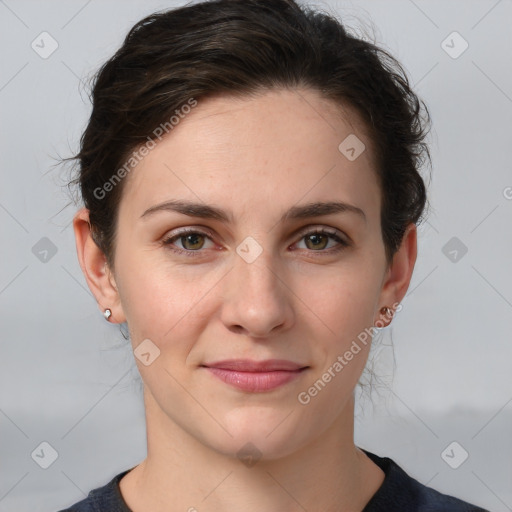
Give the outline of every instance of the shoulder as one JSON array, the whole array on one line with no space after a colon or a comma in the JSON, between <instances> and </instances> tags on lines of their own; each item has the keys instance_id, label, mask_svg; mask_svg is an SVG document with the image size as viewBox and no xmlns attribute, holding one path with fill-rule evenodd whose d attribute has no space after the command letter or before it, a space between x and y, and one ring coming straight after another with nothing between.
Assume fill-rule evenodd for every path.
<instances>
[{"instance_id":1,"label":"shoulder","mask_svg":"<svg viewBox=\"0 0 512 512\"><path fill-rule=\"evenodd\" d=\"M58 512L132 512L125 503L120 492L119 483L123 476L127 474L133 467L116 475L108 483L103 486L90 491L87 497L65 509Z\"/></svg>"},{"instance_id":2,"label":"shoulder","mask_svg":"<svg viewBox=\"0 0 512 512\"><path fill-rule=\"evenodd\" d=\"M435 489L425 486L410 476L399 466L393 460L386 457L380 457L363 449L369 458L383 470L385 474L384 482L366 506L362 512L383 512L391 510L403 512L489 512L484 509L455 497L441 493Z\"/></svg>"}]
</instances>

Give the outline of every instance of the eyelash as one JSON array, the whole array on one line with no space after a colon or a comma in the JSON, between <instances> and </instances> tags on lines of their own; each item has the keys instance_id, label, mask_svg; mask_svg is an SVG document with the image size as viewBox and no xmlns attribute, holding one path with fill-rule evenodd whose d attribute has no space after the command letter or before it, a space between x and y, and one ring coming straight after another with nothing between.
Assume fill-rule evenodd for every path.
<instances>
[{"instance_id":1,"label":"eyelash","mask_svg":"<svg viewBox=\"0 0 512 512\"><path fill-rule=\"evenodd\" d=\"M306 249L309 253L319 253L320 256L338 253L350 245L350 244L338 235L336 230L331 230L324 228L320 228L300 233L299 241L308 236L311 235L321 234L326 235L335 240L339 245L333 248L315 251ZM162 242L165 246L169 246L172 251L178 254L183 254L189 257L197 257L203 252L201 249L197 250L187 250L174 247L171 245L174 241L189 234L198 234L212 239L213 235L212 232L199 230L194 228L187 228L164 239Z\"/></svg>"}]
</instances>

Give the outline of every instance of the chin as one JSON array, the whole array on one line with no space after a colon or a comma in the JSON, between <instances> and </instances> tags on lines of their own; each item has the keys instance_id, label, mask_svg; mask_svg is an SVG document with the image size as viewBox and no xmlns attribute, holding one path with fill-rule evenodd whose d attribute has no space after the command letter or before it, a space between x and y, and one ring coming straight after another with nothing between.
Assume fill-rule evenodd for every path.
<instances>
[{"instance_id":1,"label":"chin","mask_svg":"<svg viewBox=\"0 0 512 512\"><path fill-rule=\"evenodd\" d=\"M235 456L241 460L245 457L255 460L273 460L285 457L297 450L306 442L300 434L301 430L297 427L297 416L291 413L287 419L288 412L284 409L263 409L257 406L252 410L248 407L234 412L222 422L231 436L226 434L211 441L211 446L217 451L228 456Z\"/></svg>"}]
</instances>

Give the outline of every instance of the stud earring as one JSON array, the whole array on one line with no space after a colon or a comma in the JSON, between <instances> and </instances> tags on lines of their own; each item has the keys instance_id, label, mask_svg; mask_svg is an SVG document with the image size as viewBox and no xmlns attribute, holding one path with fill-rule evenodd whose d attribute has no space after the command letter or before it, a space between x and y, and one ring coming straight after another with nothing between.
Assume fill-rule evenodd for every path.
<instances>
[{"instance_id":1,"label":"stud earring","mask_svg":"<svg viewBox=\"0 0 512 512\"><path fill-rule=\"evenodd\" d=\"M390 307L385 306L380 309L380 311L381 315L385 315L388 317L392 317L393 315L393 311ZM381 328L388 325L390 324L385 325L383 321L379 319L374 324L375 327ZM391 323L391 322L392 321L388 322Z\"/></svg>"},{"instance_id":2,"label":"stud earring","mask_svg":"<svg viewBox=\"0 0 512 512\"><path fill-rule=\"evenodd\" d=\"M110 309L105 309L103 314L106 320L109 321L110 316L111 318L112 313Z\"/></svg>"},{"instance_id":3,"label":"stud earring","mask_svg":"<svg viewBox=\"0 0 512 512\"><path fill-rule=\"evenodd\" d=\"M384 315L390 316L394 315L390 307L385 306L381 308L380 313Z\"/></svg>"}]
</instances>

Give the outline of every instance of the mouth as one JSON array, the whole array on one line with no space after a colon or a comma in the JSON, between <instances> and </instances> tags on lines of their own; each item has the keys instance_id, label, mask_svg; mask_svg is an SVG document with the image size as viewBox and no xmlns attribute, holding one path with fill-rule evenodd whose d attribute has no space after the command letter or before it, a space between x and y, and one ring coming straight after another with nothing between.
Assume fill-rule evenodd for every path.
<instances>
[{"instance_id":1,"label":"mouth","mask_svg":"<svg viewBox=\"0 0 512 512\"><path fill-rule=\"evenodd\" d=\"M244 391L251 392L261 392L270 391L286 384L297 378L310 367L301 365L291 361L274 359L272 360L258 361L248 360L227 360L201 365L213 375L227 384Z\"/></svg>"}]
</instances>

